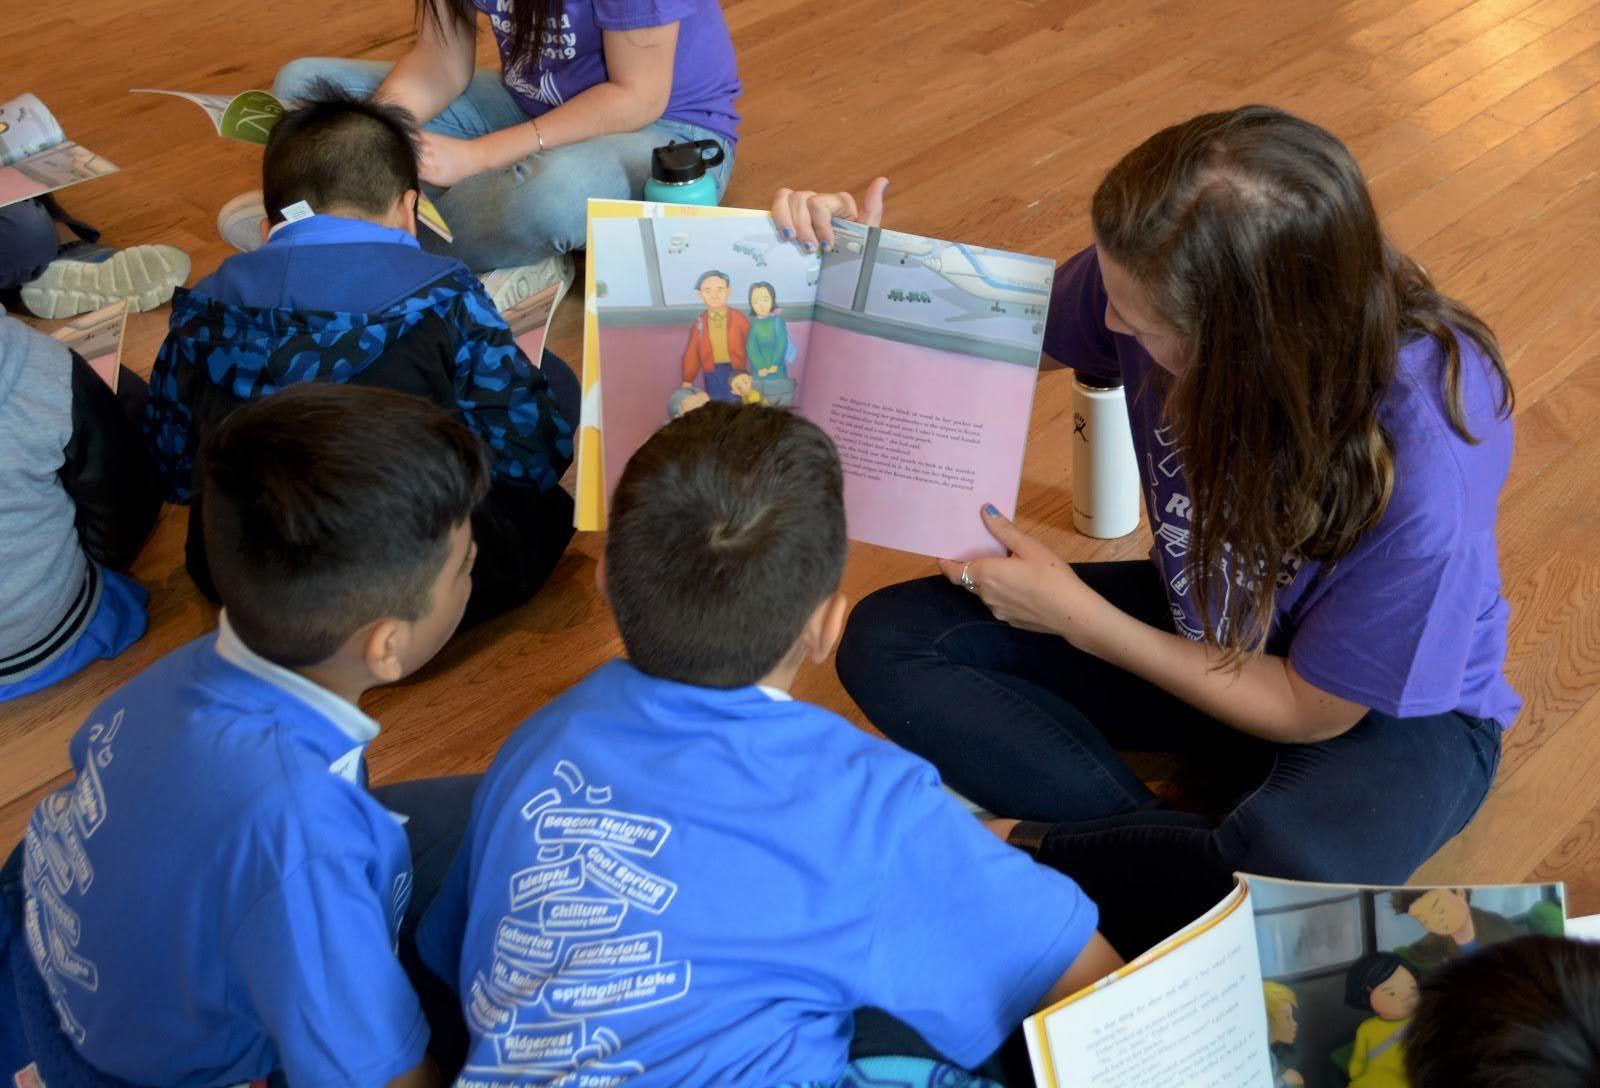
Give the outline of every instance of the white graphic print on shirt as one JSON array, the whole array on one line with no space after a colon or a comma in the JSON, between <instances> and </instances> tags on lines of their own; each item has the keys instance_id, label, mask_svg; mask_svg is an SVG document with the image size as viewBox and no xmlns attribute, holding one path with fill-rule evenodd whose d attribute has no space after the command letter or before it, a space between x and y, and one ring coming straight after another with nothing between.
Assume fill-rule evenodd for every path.
<instances>
[{"instance_id":1,"label":"white graphic print on shirt","mask_svg":"<svg viewBox=\"0 0 1600 1088\"><path fill-rule=\"evenodd\" d=\"M552 108L559 106L565 101L553 73L545 68L546 62L570 62L577 57L577 36L568 13L547 17L539 33L539 45L536 58L516 57L511 54L513 27L510 16L513 0L497 0L496 7L489 15L501 51L503 83L513 94L538 101Z\"/></svg>"},{"instance_id":2,"label":"white graphic print on shirt","mask_svg":"<svg viewBox=\"0 0 1600 1088\"><path fill-rule=\"evenodd\" d=\"M657 856L673 830L667 821L610 807L611 788L590 784L576 765L563 759L553 771L558 784L531 797L519 811L539 845L535 864L511 874L507 890L508 911L495 928L492 964L474 974L466 996L467 1019L493 1048L494 1065L481 1042L457 1082L457 1088L496 1088L525 1083L610 1088L644 1072L637 1061L613 1060L624 1042L606 1018L677 1001L690 991L691 962L666 959L664 934L656 927L677 894L677 884L650 871L647 860Z\"/></svg>"},{"instance_id":3,"label":"white graphic print on shirt","mask_svg":"<svg viewBox=\"0 0 1600 1088\"><path fill-rule=\"evenodd\" d=\"M1147 447L1145 481L1157 557L1167 583L1170 613L1177 631L1190 640L1200 641L1205 633L1191 592L1194 577L1186 562L1191 540L1191 498L1185 491L1167 491L1165 504L1160 500L1165 489L1185 485L1181 453L1170 425L1162 425L1152 432L1153 442ZM1227 638L1227 609L1234 588L1253 594L1266 572L1265 562L1259 559L1249 565L1234 554L1231 545L1225 542L1217 564L1217 584L1221 590L1221 598L1212 604L1219 618L1217 636L1220 641ZM1291 556L1283 562L1276 578L1280 590L1291 585L1303 564L1302 558Z\"/></svg>"},{"instance_id":4,"label":"white graphic print on shirt","mask_svg":"<svg viewBox=\"0 0 1600 1088\"><path fill-rule=\"evenodd\" d=\"M108 724L96 723L89 728L84 763L74 784L47 797L34 812L25 835L25 858L23 881L26 897L24 928L30 951L49 993L63 1032L80 1046L87 1038L86 1031L71 1009L70 998L74 988L91 994L99 990L99 971L96 964L77 953L83 935L80 919L66 898L89 891L95 874L83 845L105 824L109 810L101 772L113 762L112 744L125 718L119 709Z\"/></svg>"}]
</instances>

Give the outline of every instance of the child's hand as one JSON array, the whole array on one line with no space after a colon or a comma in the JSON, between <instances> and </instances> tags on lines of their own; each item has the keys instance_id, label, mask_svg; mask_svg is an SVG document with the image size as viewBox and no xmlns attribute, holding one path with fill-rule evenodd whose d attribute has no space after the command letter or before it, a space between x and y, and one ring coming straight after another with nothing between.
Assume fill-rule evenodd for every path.
<instances>
[{"instance_id":1,"label":"child's hand","mask_svg":"<svg viewBox=\"0 0 1600 1088\"><path fill-rule=\"evenodd\" d=\"M487 167L483 160L478 140L465 140L444 136L424 130L419 133L419 176L422 181L440 187L450 187L471 176L484 171Z\"/></svg>"},{"instance_id":2,"label":"child's hand","mask_svg":"<svg viewBox=\"0 0 1600 1088\"><path fill-rule=\"evenodd\" d=\"M879 176L870 183L859 205L849 192L821 193L808 190L797 191L786 188L780 189L775 197L772 212L776 227L784 239L797 241L807 252L812 252L819 244L826 250L833 245L835 236L830 222L834 216L872 226L880 226L884 208L884 193L889 183L887 178Z\"/></svg>"}]
</instances>

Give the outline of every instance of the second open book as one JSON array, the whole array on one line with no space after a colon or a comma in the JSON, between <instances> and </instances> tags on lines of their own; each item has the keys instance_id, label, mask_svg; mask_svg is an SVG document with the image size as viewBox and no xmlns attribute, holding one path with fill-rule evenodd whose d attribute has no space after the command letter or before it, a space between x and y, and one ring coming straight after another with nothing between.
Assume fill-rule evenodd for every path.
<instances>
[{"instance_id":1,"label":"second open book","mask_svg":"<svg viewBox=\"0 0 1600 1088\"><path fill-rule=\"evenodd\" d=\"M780 237L764 211L590 200L586 287L584 405L578 460L578 528L604 529L606 503L628 458L658 427L712 399L788 405L831 435L843 461L848 524L855 540L963 560L1000 551L977 515L985 502L1011 514L1018 491L1054 261L836 221L837 244L829 254L808 254Z\"/></svg>"},{"instance_id":2,"label":"second open book","mask_svg":"<svg viewBox=\"0 0 1600 1088\"><path fill-rule=\"evenodd\" d=\"M1184 1085L1199 1088L1348 1088L1397 1088L1404 1085L1404 1036L1417 999L1417 983L1438 965L1482 946L1526 934L1562 935L1565 923L1565 891L1560 884L1456 888L1381 888L1302 883L1241 875L1233 892L1201 918L1114 975L1025 1021L1025 1029L1036 1080L1042 1088L1142 1088L1151 1085Z\"/></svg>"}]
</instances>

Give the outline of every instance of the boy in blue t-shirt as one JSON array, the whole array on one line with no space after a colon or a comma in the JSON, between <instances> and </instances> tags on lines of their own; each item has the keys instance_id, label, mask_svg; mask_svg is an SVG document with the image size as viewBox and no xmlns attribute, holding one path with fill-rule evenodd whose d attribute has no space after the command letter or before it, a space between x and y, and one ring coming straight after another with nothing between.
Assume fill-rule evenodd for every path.
<instances>
[{"instance_id":1,"label":"boy in blue t-shirt","mask_svg":"<svg viewBox=\"0 0 1600 1088\"><path fill-rule=\"evenodd\" d=\"M537 367L525 357L482 284L458 259L423 251L415 235L419 190L416 128L408 113L388 104L357 100L326 86L288 112L274 127L263 154L264 246L230 258L193 288L174 294L169 330L152 369L146 431L172 501L191 504L186 565L201 592L216 600L201 528L204 494L193 486L193 457L203 436L240 405L303 382L381 386L420 395L451 411L485 442L489 456L492 487L472 520L482 559L463 625L469 626L528 600L551 574L573 534L573 505L557 482L572 460L579 397L578 382L565 363L547 351Z\"/></svg>"},{"instance_id":2,"label":"boy in blue t-shirt","mask_svg":"<svg viewBox=\"0 0 1600 1088\"><path fill-rule=\"evenodd\" d=\"M21 853L21 906L0 914L0 989L17 988L23 1037L41 1080L54 1088L113 1079L172 1088L200 1088L281 1076L291 1085L429 1085L436 1076L424 1057L430 1028L395 950L409 901L429 897L419 859L415 885L407 834L438 815L414 810L410 826L368 791L363 753L380 728L356 704L367 689L401 679L426 663L455 629L468 597L475 551L468 520L488 482L479 440L449 414L414 395L308 383L234 412L209 437L199 460L208 495L204 528L224 609L217 630L169 654L101 702L69 746L76 780L42 800L32 816ZM0 900L16 899L15 862L0 876ZM0 1045L18 1033L0 1022Z\"/></svg>"},{"instance_id":3,"label":"boy in blue t-shirt","mask_svg":"<svg viewBox=\"0 0 1600 1088\"><path fill-rule=\"evenodd\" d=\"M851 1051L853 1011L874 1006L910 1025L947 1059L967 1067L987 1059L1029 1011L1110 971L1120 962L1096 932L1097 911L1072 882L1001 843L945 792L929 763L785 693L804 660L824 661L841 630L847 603L838 590L847 548L840 462L830 440L814 425L778 409L709 403L651 436L627 465L612 502L602 579L629 656L604 666L523 723L506 743L479 788L462 848L417 933L423 963L458 988L472 1043L459 1084L472 1088L529 1083L760 1086L840 1080Z\"/></svg>"}]
</instances>

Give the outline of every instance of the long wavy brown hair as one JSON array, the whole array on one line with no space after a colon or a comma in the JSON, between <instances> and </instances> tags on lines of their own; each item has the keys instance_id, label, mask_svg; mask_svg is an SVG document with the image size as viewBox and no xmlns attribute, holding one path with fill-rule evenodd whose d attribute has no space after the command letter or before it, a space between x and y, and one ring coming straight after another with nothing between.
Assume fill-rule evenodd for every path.
<instances>
[{"instance_id":1,"label":"long wavy brown hair","mask_svg":"<svg viewBox=\"0 0 1600 1088\"><path fill-rule=\"evenodd\" d=\"M1403 342L1421 334L1434 338L1445 352L1444 399L1455 432L1472 443L1461 398L1462 335L1478 347L1501 381L1500 413L1509 416L1514 403L1510 378L1494 335L1470 309L1439 292L1423 269L1384 237L1362 174L1345 145L1322 128L1271 107L1248 106L1200 116L1157 133L1119 161L1093 195L1092 216L1098 247L1132 275L1156 310L1187 343L1188 365L1169 382L1164 411L1180 447L1192 502L1187 562L1208 641L1223 650L1225 664L1262 651L1274 613L1278 573L1289 558L1336 562L1382 517L1393 491L1394 443L1378 418ZM1231 593L1220 577L1223 570L1236 580Z\"/></svg>"},{"instance_id":2,"label":"long wavy brown hair","mask_svg":"<svg viewBox=\"0 0 1600 1088\"><path fill-rule=\"evenodd\" d=\"M508 13L512 28L510 56L537 64L537 55L540 47L539 30L550 16L558 14L563 10L559 0L513 0ZM429 19L442 28L454 23L471 31L475 29L478 12L471 0L417 0L417 12L419 20Z\"/></svg>"}]
</instances>

